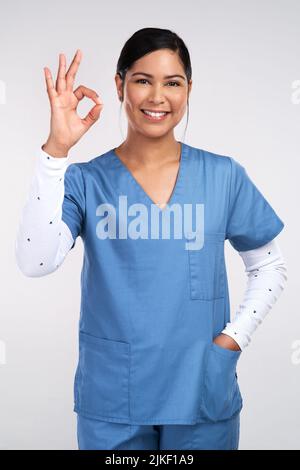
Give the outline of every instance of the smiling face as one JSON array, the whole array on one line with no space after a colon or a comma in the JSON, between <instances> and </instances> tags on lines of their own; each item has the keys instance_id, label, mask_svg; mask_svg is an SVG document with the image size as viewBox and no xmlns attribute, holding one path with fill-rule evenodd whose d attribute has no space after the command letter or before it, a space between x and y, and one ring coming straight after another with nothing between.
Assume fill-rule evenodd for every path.
<instances>
[{"instance_id":1,"label":"smiling face","mask_svg":"<svg viewBox=\"0 0 300 470\"><path fill-rule=\"evenodd\" d=\"M119 96L123 96L124 105L128 120L129 125L134 132L139 132L148 136L161 136L173 129L181 120L185 113L188 97L191 90L192 80L188 84L186 75L177 52L167 49L160 49L144 56L136 61L126 74L124 86L124 96L122 90L122 81L118 74L115 75L115 79ZM167 112L167 114L160 116L152 116L141 111L144 110L162 112Z\"/></svg>"}]
</instances>

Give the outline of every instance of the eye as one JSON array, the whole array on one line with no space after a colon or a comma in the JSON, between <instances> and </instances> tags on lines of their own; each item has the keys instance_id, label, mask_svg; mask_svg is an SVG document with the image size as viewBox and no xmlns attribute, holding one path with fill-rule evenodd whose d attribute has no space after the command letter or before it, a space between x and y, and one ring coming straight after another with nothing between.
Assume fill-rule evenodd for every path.
<instances>
[{"instance_id":1,"label":"eye","mask_svg":"<svg viewBox=\"0 0 300 470\"><path fill-rule=\"evenodd\" d=\"M135 83L138 83L142 81L149 81L146 79L139 79L135 81L137 82Z\"/></svg>"},{"instance_id":2,"label":"eye","mask_svg":"<svg viewBox=\"0 0 300 470\"><path fill-rule=\"evenodd\" d=\"M148 80L143 78L144 79L140 79L136 80L136 83L141 83L139 82L144 81L148 82ZM179 83L175 81L169 81L171 82L167 82L170 83L177 85L175 86L180 86L180 83Z\"/></svg>"}]
</instances>

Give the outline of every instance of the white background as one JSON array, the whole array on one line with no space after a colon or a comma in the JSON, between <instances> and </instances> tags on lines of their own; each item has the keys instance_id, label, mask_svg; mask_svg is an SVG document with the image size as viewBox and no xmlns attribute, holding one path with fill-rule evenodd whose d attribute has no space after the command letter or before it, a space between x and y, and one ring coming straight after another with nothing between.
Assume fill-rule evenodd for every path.
<instances>
[{"instance_id":1,"label":"white background","mask_svg":"<svg viewBox=\"0 0 300 470\"><path fill-rule=\"evenodd\" d=\"M104 109L100 119L71 151L71 163L90 160L124 141L119 126L119 107L114 78L118 57L125 41L138 29L151 26L172 29L185 41L191 55L193 87L190 97L190 116L185 142L193 146L233 157L245 167L249 175L286 225L278 239L288 267L288 283L280 298L253 336L251 344L243 351L238 364L239 382L245 405L241 414L240 449L300 449L300 354L293 354L293 345L300 350L300 325L298 303L299 275L295 270L300 257L297 250L299 217L299 151L300 93L293 98L293 83L300 78L299 46L300 42L300 3L296 0L228 0L152 2L130 1L20 1L2 2L0 18L0 85L1 225L1 253L0 276L1 281L0 352L0 449L77 449L76 430L76 415L73 411L73 383L77 357L77 335L80 300L80 273L83 256L83 245L80 238L58 271L42 278L27 278L19 271L14 258L14 244L21 211L26 199L33 170L35 153L48 137L50 112L43 67L48 65L56 81L59 52L65 53L68 67L78 47L84 53L74 86L82 84L93 89L104 99ZM232 315L242 297L246 284L246 276L241 258L226 242L226 255ZM78 105L82 118L93 104L89 99ZM187 116L174 131L176 138L181 140ZM122 127L126 133L126 118L123 114Z\"/></svg>"}]
</instances>

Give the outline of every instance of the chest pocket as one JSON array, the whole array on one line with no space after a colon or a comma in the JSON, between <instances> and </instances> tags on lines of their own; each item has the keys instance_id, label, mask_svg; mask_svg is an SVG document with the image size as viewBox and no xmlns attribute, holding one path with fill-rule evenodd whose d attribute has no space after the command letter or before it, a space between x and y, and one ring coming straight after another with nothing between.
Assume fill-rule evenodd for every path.
<instances>
[{"instance_id":1,"label":"chest pocket","mask_svg":"<svg viewBox=\"0 0 300 470\"><path fill-rule=\"evenodd\" d=\"M224 233L220 232L211 233L204 233L203 246L199 249L186 249L188 258L189 271L190 299L208 300L212 300L224 297L224 283L225 271L224 248ZM187 235L189 243L194 244L195 238L191 240L191 231ZM196 239L199 235L200 240L200 234L197 234Z\"/></svg>"}]
</instances>

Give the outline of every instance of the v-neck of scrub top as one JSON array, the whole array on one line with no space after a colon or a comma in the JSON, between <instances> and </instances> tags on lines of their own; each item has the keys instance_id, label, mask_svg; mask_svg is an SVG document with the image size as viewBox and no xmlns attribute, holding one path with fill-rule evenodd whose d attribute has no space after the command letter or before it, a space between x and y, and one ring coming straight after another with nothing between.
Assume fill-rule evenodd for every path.
<instances>
[{"instance_id":1,"label":"v-neck of scrub top","mask_svg":"<svg viewBox=\"0 0 300 470\"><path fill-rule=\"evenodd\" d=\"M144 200L151 204L156 206L160 212L166 211L169 206L176 202L181 194L183 185L184 173L187 151L187 145L180 141L178 141L181 145L180 158L179 163L179 167L176 180L170 197L164 208L160 208L151 198L134 176L127 166L123 162L118 156L115 151L116 148L111 149L110 153L112 157L118 164L119 168L128 179L129 184L133 183L137 189Z\"/></svg>"}]
</instances>

